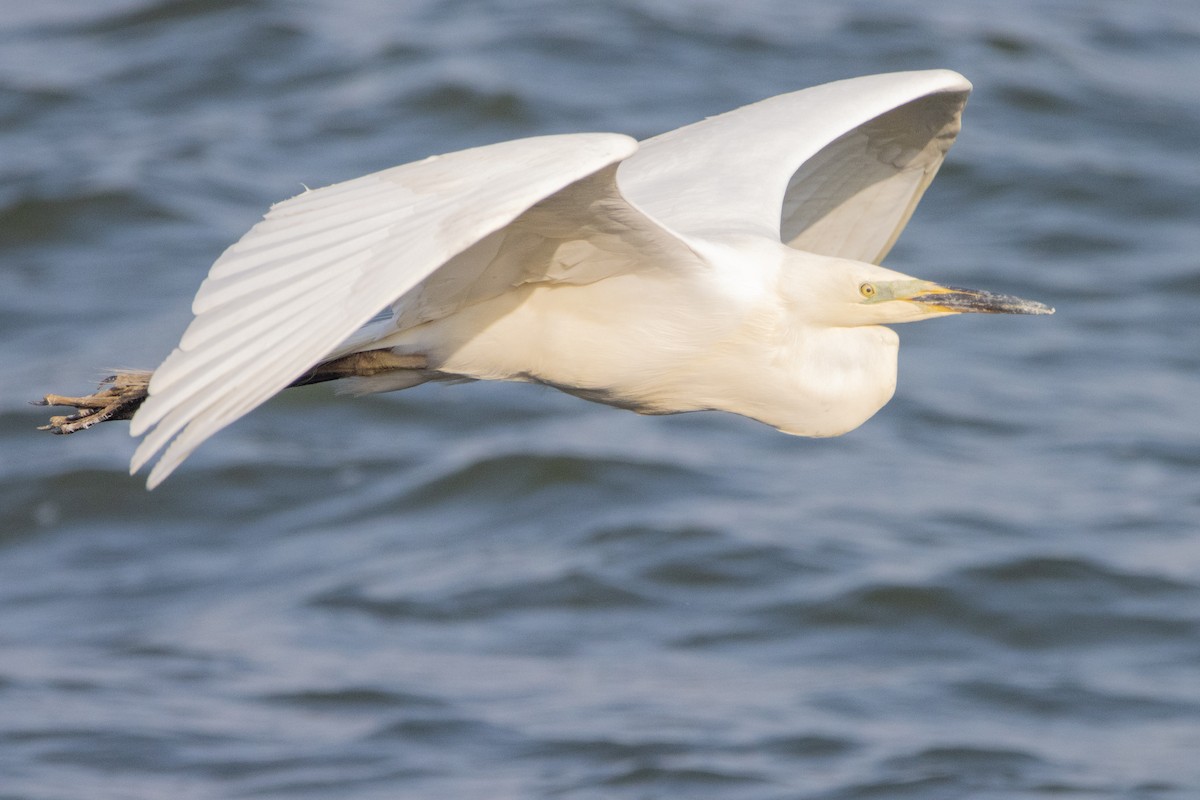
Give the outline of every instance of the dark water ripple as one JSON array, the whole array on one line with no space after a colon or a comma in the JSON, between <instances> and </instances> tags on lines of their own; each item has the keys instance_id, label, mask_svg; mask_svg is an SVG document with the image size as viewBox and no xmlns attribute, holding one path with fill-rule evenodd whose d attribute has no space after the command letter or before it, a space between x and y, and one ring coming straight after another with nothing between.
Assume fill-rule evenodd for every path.
<instances>
[{"instance_id":1,"label":"dark water ripple","mask_svg":"<svg viewBox=\"0 0 1200 800\"><path fill-rule=\"evenodd\" d=\"M783 617L791 626L883 629L900 638L948 634L952 637L971 636L997 640L1008 649L1095 647L1116 640L1121 647L1188 641L1200 631L1194 612L1200 595L1194 585L1177 584L1161 577L1117 574L1081 560L1036 559L962 570L942 580L926 580L919 584L873 584L815 603L796 603L765 609L762 613Z\"/></svg>"},{"instance_id":2,"label":"dark water ripple","mask_svg":"<svg viewBox=\"0 0 1200 800\"><path fill-rule=\"evenodd\" d=\"M602 611L625 607L645 606L650 600L635 593L586 574L569 573L562 576L540 582L525 580L519 584L467 591L451 597L434 600L406 599L393 600L365 598L344 590L327 593L313 600L316 606L335 609L354 609L389 618L409 618L427 621L463 621L541 609L579 613L588 610Z\"/></svg>"},{"instance_id":3,"label":"dark water ripple","mask_svg":"<svg viewBox=\"0 0 1200 800\"><path fill-rule=\"evenodd\" d=\"M548 0L418 3L116 0L14 5L0 27L0 355L0 798L649 798L1120 798L1186 800L1200 795L1200 424L1199 241L1200 91L1195 83L1200 20L1190 2L1058 4L990 0L933 9L926 3L681 3L640 0L582 6ZM133 444L120 429L61 440L34 435L40 392L82 390L112 367L156 364L185 326L189 299L208 264L272 202L297 191L438 152L524 135L588 129L649 135L764 96L854 74L935 66L958 68L976 83L961 139L888 264L906 272L1043 299L1060 309L1050 320L961 319L904 328L898 397L862 430L833 441L799 441L720 414L644 419L529 386L447 386L351 402L318 388L288 394L221 435L152 495L124 473Z\"/></svg>"}]
</instances>

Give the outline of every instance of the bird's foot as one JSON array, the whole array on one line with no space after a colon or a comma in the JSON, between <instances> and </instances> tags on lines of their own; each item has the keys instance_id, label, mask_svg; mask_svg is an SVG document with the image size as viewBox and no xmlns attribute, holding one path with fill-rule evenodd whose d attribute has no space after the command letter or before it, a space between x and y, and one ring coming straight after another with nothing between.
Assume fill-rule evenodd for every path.
<instances>
[{"instance_id":1,"label":"bird's foot","mask_svg":"<svg viewBox=\"0 0 1200 800\"><path fill-rule=\"evenodd\" d=\"M78 397L49 394L39 401L34 401L33 405L75 407L76 413L51 417L47 425L39 426L39 430L49 431L55 434L68 434L84 430L104 421L130 419L148 395L148 388L151 372L130 371L118 373L103 380L94 394Z\"/></svg>"}]
</instances>

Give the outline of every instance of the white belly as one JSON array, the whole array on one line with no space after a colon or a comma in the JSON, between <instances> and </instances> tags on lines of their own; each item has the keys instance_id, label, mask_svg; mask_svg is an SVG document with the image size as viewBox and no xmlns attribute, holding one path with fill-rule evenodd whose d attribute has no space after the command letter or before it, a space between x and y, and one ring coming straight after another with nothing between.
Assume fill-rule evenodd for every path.
<instances>
[{"instance_id":1,"label":"white belly","mask_svg":"<svg viewBox=\"0 0 1200 800\"><path fill-rule=\"evenodd\" d=\"M687 410L661 396L664 389L680 381L679 376L737 322L733 311L707 323L694 312L699 302L682 297L678 281L670 284L675 294L668 296L665 284L641 275L615 277L585 285L527 286L443 318L391 336L377 344L424 355L431 369L476 379L537 381L615 404L658 413Z\"/></svg>"},{"instance_id":2,"label":"white belly","mask_svg":"<svg viewBox=\"0 0 1200 800\"><path fill-rule=\"evenodd\" d=\"M660 414L713 409L749 416L793 435L837 436L862 424L890 399L895 388L897 339L893 331L880 327L792 329L776 304L757 308L752 298L708 297L702 287L689 287L676 280L656 280L643 274L613 277L587 285L527 286L437 320L392 335L372 345L425 356L431 371L474 379L532 381L551 385L581 397L645 413Z\"/></svg>"}]
</instances>

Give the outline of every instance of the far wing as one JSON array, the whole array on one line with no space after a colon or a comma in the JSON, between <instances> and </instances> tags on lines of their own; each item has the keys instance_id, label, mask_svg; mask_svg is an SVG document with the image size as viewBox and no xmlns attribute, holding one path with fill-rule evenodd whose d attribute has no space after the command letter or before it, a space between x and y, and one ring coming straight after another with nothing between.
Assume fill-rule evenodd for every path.
<instances>
[{"instance_id":1,"label":"far wing","mask_svg":"<svg viewBox=\"0 0 1200 800\"><path fill-rule=\"evenodd\" d=\"M454 256L507 225L537 202L582 178L628 156L638 145L630 138L614 134L578 134L524 139L437 156L303 194L275 205L265 217L216 261L193 302L195 317L176 348L153 374L149 397L130 423L133 436L149 432L135 453L130 469L134 472L164 448L168 448L149 475L148 486L156 486L204 440L287 386L376 315Z\"/></svg>"},{"instance_id":2,"label":"far wing","mask_svg":"<svg viewBox=\"0 0 1200 800\"><path fill-rule=\"evenodd\" d=\"M766 235L801 250L877 263L882 260L909 219L958 132L961 112L972 86L965 78L951 71L937 70L876 75L839 81L768 99L644 141L636 154L621 164L617 179L628 200L665 227L685 237L714 238L730 234Z\"/></svg>"}]
</instances>

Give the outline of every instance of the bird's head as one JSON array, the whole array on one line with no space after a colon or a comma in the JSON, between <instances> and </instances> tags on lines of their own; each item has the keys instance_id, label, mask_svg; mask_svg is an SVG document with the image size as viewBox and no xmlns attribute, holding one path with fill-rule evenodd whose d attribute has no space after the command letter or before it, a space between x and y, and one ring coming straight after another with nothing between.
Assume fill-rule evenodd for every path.
<instances>
[{"instance_id":1,"label":"bird's head","mask_svg":"<svg viewBox=\"0 0 1200 800\"><path fill-rule=\"evenodd\" d=\"M850 260L820 257L804 254L803 266L788 281L799 312L816 323L843 327L901 323L960 313L991 313L1041 315L1054 313L1054 309L1038 302L986 291L945 286L874 265Z\"/></svg>"}]
</instances>

